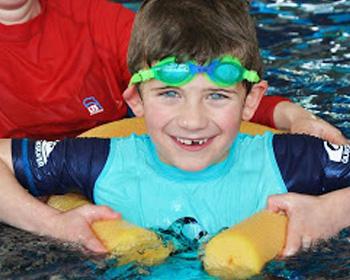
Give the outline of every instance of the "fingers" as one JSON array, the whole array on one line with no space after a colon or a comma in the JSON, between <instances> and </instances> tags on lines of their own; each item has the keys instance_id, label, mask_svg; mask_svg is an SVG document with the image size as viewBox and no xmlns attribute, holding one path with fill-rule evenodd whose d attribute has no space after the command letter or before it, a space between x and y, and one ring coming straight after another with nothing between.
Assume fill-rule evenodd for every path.
<instances>
[{"instance_id":1,"label":"fingers","mask_svg":"<svg viewBox=\"0 0 350 280\"><path fill-rule=\"evenodd\" d=\"M293 222L293 219L290 219L289 214L288 216L289 220L288 225L285 246L282 252L281 253L281 257L285 257L293 255L298 251L301 246L301 236L297 234L293 234L298 231L297 230L296 226ZM290 194L286 195L282 194L277 194L279 195L273 195L268 198L267 207L267 209L272 211L274 212L278 212L282 211L288 214L290 211L289 212L288 197L292 195Z\"/></svg>"},{"instance_id":2,"label":"fingers","mask_svg":"<svg viewBox=\"0 0 350 280\"><path fill-rule=\"evenodd\" d=\"M108 252L107 250L94 234L93 234L91 230L87 230L89 231L86 231L84 236L79 236L79 243L80 243L87 249L93 252L100 254L106 253Z\"/></svg>"},{"instance_id":3,"label":"fingers","mask_svg":"<svg viewBox=\"0 0 350 280\"><path fill-rule=\"evenodd\" d=\"M85 205L78 208L77 209L86 219L90 224L98 220L121 219L121 214L114 211L110 208L106 206L86 205Z\"/></svg>"},{"instance_id":4,"label":"fingers","mask_svg":"<svg viewBox=\"0 0 350 280\"><path fill-rule=\"evenodd\" d=\"M320 137L326 140L331 143L339 145L344 145L349 144L349 139L348 141L340 131L336 131L334 134L333 131L324 131L324 135Z\"/></svg>"},{"instance_id":5,"label":"fingers","mask_svg":"<svg viewBox=\"0 0 350 280\"><path fill-rule=\"evenodd\" d=\"M335 144L341 145L348 144L348 141L341 132L340 130L321 119L317 119L315 127L319 127L314 131L315 136L319 137L325 140Z\"/></svg>"},{"instance_id":6,"label":"fingers","mask_svg":"<svg viewBox=\"0 0 350 280\"><path fill-rule=\"evenodd\" d=\"M292 133L304 133L315 136L335 144L341 145L345 144L349 144L349 140L346 139L339 129L338 129L327 122L323 120L312 115L310 118L297 120L292 123L291 130Z\"/></svg>"},{"instance_id":7,"label":"fingers","mask_svg":"<svg viewBox=\"0 0 350 280\"><path fill-rule=\"evenodd\" d=\"M120 213L115 212L110 208L106 206L83 205L80 210L85 218L89 226L94 222L99 220L103 220L120 219L121 217ZM108 252L101 242L92 231L90 227L89 229L84 232L84 235L79 238L81 243L88 249L96 253L106 253Z\"/></svg>"},{"instance_id":8,"label":"fingers","mask_svg":"<svg viewBox=\"0 0 350 280\"><path fill-rule=\"evenodd\" d=\"M288 222L286 238L284 249L281 253L281 257L286 257L291 256L297 253L301 248L308 249L312 244L312 240L305 232L304 222L302 213L299 213L298 203L302 202L302 196L292 193L284 194L273 195L268 198L267 209L268 209L274 212L278 212L282 211L287 214L288 218Z\"/></svg>"},{"instance_id":9,"label":"fingers","mask_svg":"<svg viewBox=\"0 0 350 280\"><path fill-rule=\"evenodd\" d=\"M321 197L291 193L286 194L269 196L267 208L275 212L283 211L287 214L288 218L287 234L286 237L285 246L281 254L282 257L290 256L295 254L301 249L307 250L317 241L329 236L329 232L333 233L331 220L327 218L330 211L329 209L333 209L333 203L329 204L330 207L325 204L325 200Z\"/></svg>"},{"instance_id":10,"label":"fingers","mask_svg":"<svg viewBox=\"0 0 350 280\"><path fill-rule=\"evenodd\" d=\"M120 213L114 212L111 208L104 206L99 206L88 204L77 208L70 210L66 212L59 212L55 217L56 221L54 224L55 226L49 234L58 238L73 242L76 242L82 245L89 250L98 253L107 253L107 249L106 249L98 238L91 229L91 225L96 221L100 220L115 219L120 219L121 217Z\"/></svg>"},{"instance_id":11,"label":"fingers","mask_svg":"<svg viewBox=\"0 0 350 280\"><path fill-rule=\"evenodd\" d=\"M308 236L304 236L297 234L299 233L294 233L294 234L288 230L287 238L285 246L281 254L282 257L289 257L294 255L300 250L306 250L310 249L313 245L313 243L314 243L312 238ZM291 231L295 231L298 229L291 229Z\"/></svg>"},{"instance_id":12,"label":"fingers","mask_svg":"<svg viewBox=\"0 0 350 280\"><path fill-rule=\"evenodd\" d=\"M307 236L302 236L301 241L301 248L304 250L308 250L312 245L313 241L311 237Z\"/></svg>"},{"instance_id":13,"label":"fingers","mask_svg":"<svg viewBox=\"0 0 350 280\"><path fill-rule=\"evenodd\" d=\"M289 197L290 197L294 194L288 193L290 194L282 194L272 195L268 197L267 204L267 209L274 212L278 212L282 211L288 213L289 207L290 207L289 202Z\"/></svg>"},{"instance_id":14,"label":"fingers","mask_svg":"<svg viewBox=\"0 0 350 280\"><path fill-rule=\"evenodd\" d=\"M302 246L302 236L297 233L298 232L298 228L292 223L288 223L288 228L287 233L285 246L282 252L282 257L288 257L293 255L297 253Z\"/></svg>"}]
</instances>

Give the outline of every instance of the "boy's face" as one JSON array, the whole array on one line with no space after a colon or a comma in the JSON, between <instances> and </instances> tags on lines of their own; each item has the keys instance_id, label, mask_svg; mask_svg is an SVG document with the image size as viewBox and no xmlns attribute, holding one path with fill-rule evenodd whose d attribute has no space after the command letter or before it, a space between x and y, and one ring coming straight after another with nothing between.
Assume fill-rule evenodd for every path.
<instances>
[{"instance_id":1,"label":"boy's face","mask_svg":"<svg viewBox=\"0 0 350 280\"><path fill-rule=\"evenodd\" d=\"M225 159L237 134L243 114L244 119L251 118L256 108L255 104L249 104L250 108L246 108L246 101L253 103L250 94L246 100L246 90L240 83L230 87L220 88L201 75L197 75L192 81L180 87L170 87L157 80L152 80L144 83L140 86L142 99L134 91L131 103L127 93L124 97L134 111L137 116L144 116L148 132L153 139L160 159L167 164L189 171L198 171ZM260 97L255 102L259 103Z\"/></svg>"}]
</instances>

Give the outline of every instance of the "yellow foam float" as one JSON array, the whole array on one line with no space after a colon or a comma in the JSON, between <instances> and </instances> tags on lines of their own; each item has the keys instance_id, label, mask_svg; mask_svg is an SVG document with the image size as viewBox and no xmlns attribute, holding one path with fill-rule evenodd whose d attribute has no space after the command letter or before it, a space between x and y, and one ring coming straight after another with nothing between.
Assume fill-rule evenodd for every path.
<instances>
[{"instance_id":1,"label":"yellow foam float","mask_svg":"<svg viewBox=\"0 0 350 280\"><path fill-rule=\"evenodd\" d=\"M204 257L202 259L205 270L210 274L218 277L222 279L245 279L261 272L266 263L276 257L281 251L284 246L287 222L287 219L285 215L275 213L265 210L263 210L242 222L228 229L223 231L214 237L206 244Z\"/></svg>"},{"instance_id":2,"label":"yellow foam float","mask_svg":"<svg viewBox=\"0 0 350 280\"><path fill-rule=\"evenodd\" d=\"M114 220L105 220L97 221L92 224L92 229L96 235L109 252L112 255L118 257L118 265L122 265L131 262L136 262L140 264L150 266L158 264L164 261L168 257L172 250L171 244L164 245L161 239L152 231L134 225L123 220L116 219ZM78 194L71 193L64 195L59 195L51 196L48 201L49 205L61 211L67 211L86 204L90 203L86 198Z\"/></svg>"},{"instance_id":3,"label":"yellow foam float","mask_svg":"<svg viewBox=\"0 0 350 280\"><path fill-rule=\"evenodd\" d=\"M97 137L102 138L119 137L123 137L128 136L133 133L140 135L146 133L145 123L143 118L128 118L130 119L125 119L108 123L89 130L81 134L80 137ZM267 131L270 131L274 133L281 133L282 131L270 128L269 127L253 123L242 121L240 128L240 132L254 135L258 134L262 134Z\"/></svg>"},{"instance_id":4,"label":"yellow foam float","mask_svg":"<svg viewBox=\"0 0 350 280\"><path fill-rule=\"evenodd\" d=\"M224 279L244 279L259 273L267 262L274 258L283 249L286 231L287 220L285 216L264 210L239 224L222 232L213 238L205 245L203 261L204 267L209 274ZM111 253L121 257L121 263L136 261L148 265L152 265L160 263L170 254L172 249L171 245L165 246L155 233L120 220L104 221L95 222L92 227L97 236ZM132 118L106 124L92 129L79 136L84 137L99 137L103 138L128 136L132 133L141 134L146 132L143 118ZM58 209L65 210L82 205L88 200L69 194L59 198L55 196L50 199L50 204ZM264 126L242 121L240 132L256 135L269 131L279 133L281 132ZM61 202L52 202L57 199ZM64 205L69 204L68 208Z\"/></svg>"}]
</instances>

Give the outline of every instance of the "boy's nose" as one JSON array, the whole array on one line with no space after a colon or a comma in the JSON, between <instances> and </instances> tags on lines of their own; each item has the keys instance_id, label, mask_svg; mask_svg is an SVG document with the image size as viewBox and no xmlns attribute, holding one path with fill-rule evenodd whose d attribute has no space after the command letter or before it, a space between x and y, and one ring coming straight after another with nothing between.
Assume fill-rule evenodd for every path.
<instances>
[{"instance_id":1,"label":"boy's nose","mask_svg":"<svg viewBox=\"0 0 350 280\"><path fill-rule=\"evenodd\" d=\"M185 106L187 107L182 109L178 117L178 125L182 128L190 130L198 130L206 128L208 124L208 120L207 115L204 109L200 106Z\"/></svg>"}]
</instances>

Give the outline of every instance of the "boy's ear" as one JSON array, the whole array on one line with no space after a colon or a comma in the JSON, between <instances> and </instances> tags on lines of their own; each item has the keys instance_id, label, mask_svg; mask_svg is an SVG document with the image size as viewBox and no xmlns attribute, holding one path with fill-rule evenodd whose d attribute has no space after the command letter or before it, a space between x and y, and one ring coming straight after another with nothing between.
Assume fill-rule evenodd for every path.
<instances>
[{"instance_id":1,"label":"boy's ear","mask_svg":"<svg viewBox=\"0 0 350 280\"><path fill-rule=\"evenodd\" d=\"M144 113L143 102L136 86L134 85L129 87L124 91L123 96L124 99L135 115L135 116L139 117L143 117Z\"/></svg>"},{"instance_id":2,"label":"boy's ear","mask_svg":"<svg viewBox=\"0 0 350 280\"><path fill-rule=\"evenodd\" d=\"M244 106L242 115L242 119L245 121L249 121L254 115L254 114L257 109L262 98L265 94L268 88L268 85L266 81L263 80L258 83L253 85L250 91L247 95Z\"/></svg>"}]
</instances>

